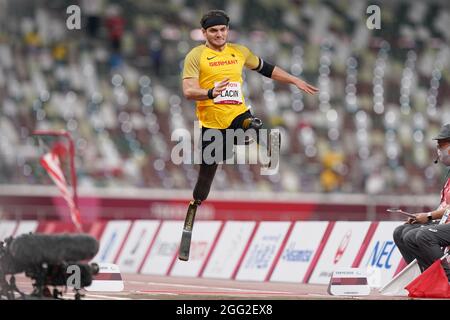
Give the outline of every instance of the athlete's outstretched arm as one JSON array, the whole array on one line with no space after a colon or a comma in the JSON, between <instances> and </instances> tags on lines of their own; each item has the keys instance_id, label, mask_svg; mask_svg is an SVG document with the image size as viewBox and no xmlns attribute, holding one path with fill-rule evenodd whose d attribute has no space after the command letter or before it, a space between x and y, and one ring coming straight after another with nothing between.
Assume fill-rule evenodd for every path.
<instances>
[{"instance_id":1,"label":"athlete's outstretched arm","mask_svg":"<svg viewBox=\"0 0 450 320\"><path fill-rule=\"evenodd\" d=\"M310 94L314 94L318 92L318 88L315 87L296 77L290 74L279 67L275 66L272 73L271 78L278 81L289 84L292 84L298 87L299 89L304 91Z\"/></svg>"},{"instance_id":2,"label":"athlete's outstretched arm","mask_svg":"<svg viewBox=\"0 0 450 320\"><path fill-rule=\"evenodd\" d=\"M199 82L197 78L184 78L183 81L183 93L186 98L190 100L197 100L195 101L211 99L208 95L209 89L205 89L200 87ZM212 90L212 94L213 98L217 97L227 86L229 82L229 79L224 79L224 80L216 84Z\"/></svg>"}]
</instances>

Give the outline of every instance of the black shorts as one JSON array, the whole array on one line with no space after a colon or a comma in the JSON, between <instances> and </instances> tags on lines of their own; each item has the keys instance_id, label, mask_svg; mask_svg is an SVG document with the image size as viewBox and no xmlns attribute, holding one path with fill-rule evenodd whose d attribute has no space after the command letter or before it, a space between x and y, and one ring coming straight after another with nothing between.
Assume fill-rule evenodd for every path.
<instances>
[{"instance_id":1,"label":"black shorts","mask_svg":"<svg viewBox=\"0 0 450 320\"><path fill-rule=\"evenodd\" d=\"M231 129L235 130L240 129L247 131L243 127L244 120L253 117L249 110L237 116L232 122L228 128L224 129L215 129L202 127L201 143L202 149L201 160L202 158L202 164L212 164L227 160L233 157L233 146L236 145L243 144L243 141L239 141L233 136L229 134L227 135L227 129ZM222 141L218 141L215 145L211 145L220 135ZM222 152L216 156L216 151ZM219 145L223 148L217 147Z\"/></svg>"}]
</instances>

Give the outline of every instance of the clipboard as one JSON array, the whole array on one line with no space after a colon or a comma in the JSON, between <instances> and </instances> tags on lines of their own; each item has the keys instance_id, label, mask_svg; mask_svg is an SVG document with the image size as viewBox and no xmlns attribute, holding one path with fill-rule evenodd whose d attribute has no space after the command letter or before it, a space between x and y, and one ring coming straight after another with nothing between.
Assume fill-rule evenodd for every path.
<instances>
[{"instance_id":1,"label":"clipboard","mask_svg":"<svg viewBox=\"0 0 450 320\"><path fill-rule=\"evenodd\" d=\"M400 209L395 208L391 208L386 210L391 213L398 213L408 216L410 218L416 219L416 215L411 213L406 212Z\"/></svg>"}]
</instances>

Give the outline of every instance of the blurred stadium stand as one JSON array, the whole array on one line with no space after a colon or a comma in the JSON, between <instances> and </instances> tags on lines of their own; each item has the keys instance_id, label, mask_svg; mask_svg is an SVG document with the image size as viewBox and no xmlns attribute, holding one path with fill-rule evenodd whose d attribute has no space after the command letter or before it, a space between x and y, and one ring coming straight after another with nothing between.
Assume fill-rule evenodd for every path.
<instances>
[{"instance_id":1,"label":"blurred stadium stand","mask_svg":"<svg viewBox=\"0 0 450 320\"><path fill-rule=\"evenodd\" d=\"M450 9L446 2L407 1L383 1L381 30L370 31L366 26L367 1L313 1L289 0L208 1L186 0L154 1L111 1L93 0L79 1L82 15L82 30L67 30L66 25L66 7L78 1L0 1L0 184L51 185L50 180L38 163L39 151L30 133L35 129L67 129L74 135L77 149L77 165L80 187L127 187L178 189L192 189L197 177L197 168L192 165L174 165L170 159L172 146L171 135L174 128L186 128L192 132L195 115L194 103L182 97L180 72L185 54L202 41L199 22L202 13L213 8L224 8L231 17L230 41L245 44L257 54L318 86L321 94L313 97L306 96L294 88L276 83L250 71L245 72L246 100L269 128L279 128L283 131L282 161L278 175L260 176L259 165L221 166L212 189L302 192L328 192L413 195L438 194L445 174L444 169L433 164L436 153L433 138L442 124L450 122L450 28Z\"/></svg>"}]
</instances>

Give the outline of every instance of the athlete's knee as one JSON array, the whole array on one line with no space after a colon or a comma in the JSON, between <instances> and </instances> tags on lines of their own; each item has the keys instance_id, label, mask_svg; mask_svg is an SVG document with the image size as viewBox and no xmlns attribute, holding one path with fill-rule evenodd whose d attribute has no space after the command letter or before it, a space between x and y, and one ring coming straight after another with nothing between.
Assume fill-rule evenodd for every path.
<instances>
[{"instance_id":1,"label":"athlete's knee","mask_svg":"<svg viewBox=\"0 0 450 320\"><path fill-rule=\"evenodd\" d=\"M396 245L398 246L399 243L403 243L404 239L403 238L403 233L405 226L406 225L401 225L397 227L396 227L393 233L393 239Z\"/></svg>"},{"instance_id":2,"label":"athlete's knee","mask_svg":"<svg viewBox=\"0 0 450 320\"><path fill-rule=\"evenodd\" d=\"M415 248L417 247L416 238L416 232L413 232L416 230L412 230L408 232L406 232L403 236L403 242L404 242L406 246L410 247Z\"/></svg>"},{"instance_id":3,"label":"athlete's knee","mask_svg":"<svg viewBox=\"0 0 450 320\"><path fill-rule=\"evenodd\" d=\"M209 194L210 189L211 188L204 185L197 185L194 189L193 194L193 198L194 200L202 202L206 200Z\"/></svg>"},{"instance_id":4,"label":"athlete's knee","mask_svg":"<svg viewBox=\"0 0 450 320\"><path fill-rule=\"evenodd\" d=\"M431 234L434 232L428 229L432 229L433 231L432 227L426 227L424 228L423 228L419 231L418 232L416 236L416 242L419 247L429 246L430 244L434 244L438 242L436 238Z\"/></svg>"},{"instance_id":5,"label":"athlete's knee","mask_svg":"<svg viewBox=\"0 0 450 320\"><path fill-rule=\"evenodd\" d=\"M199 178L193 192L193 196L194 200L202 201L206 200L209 194L211 186L212 180L205 179Z\"/></svg>"},{"instance_id":6,"label":"athlete's knee","mask_svg":"<svg viewBox=\"0 0 450 320\"><path fill-rule=\"evenodd\" d=\"M197 182L194 189L193 194L194 200L204 201L208 197L215 174L217 167L216 163L213 165L201 165Z\"/></svg>"}]
</instances>

